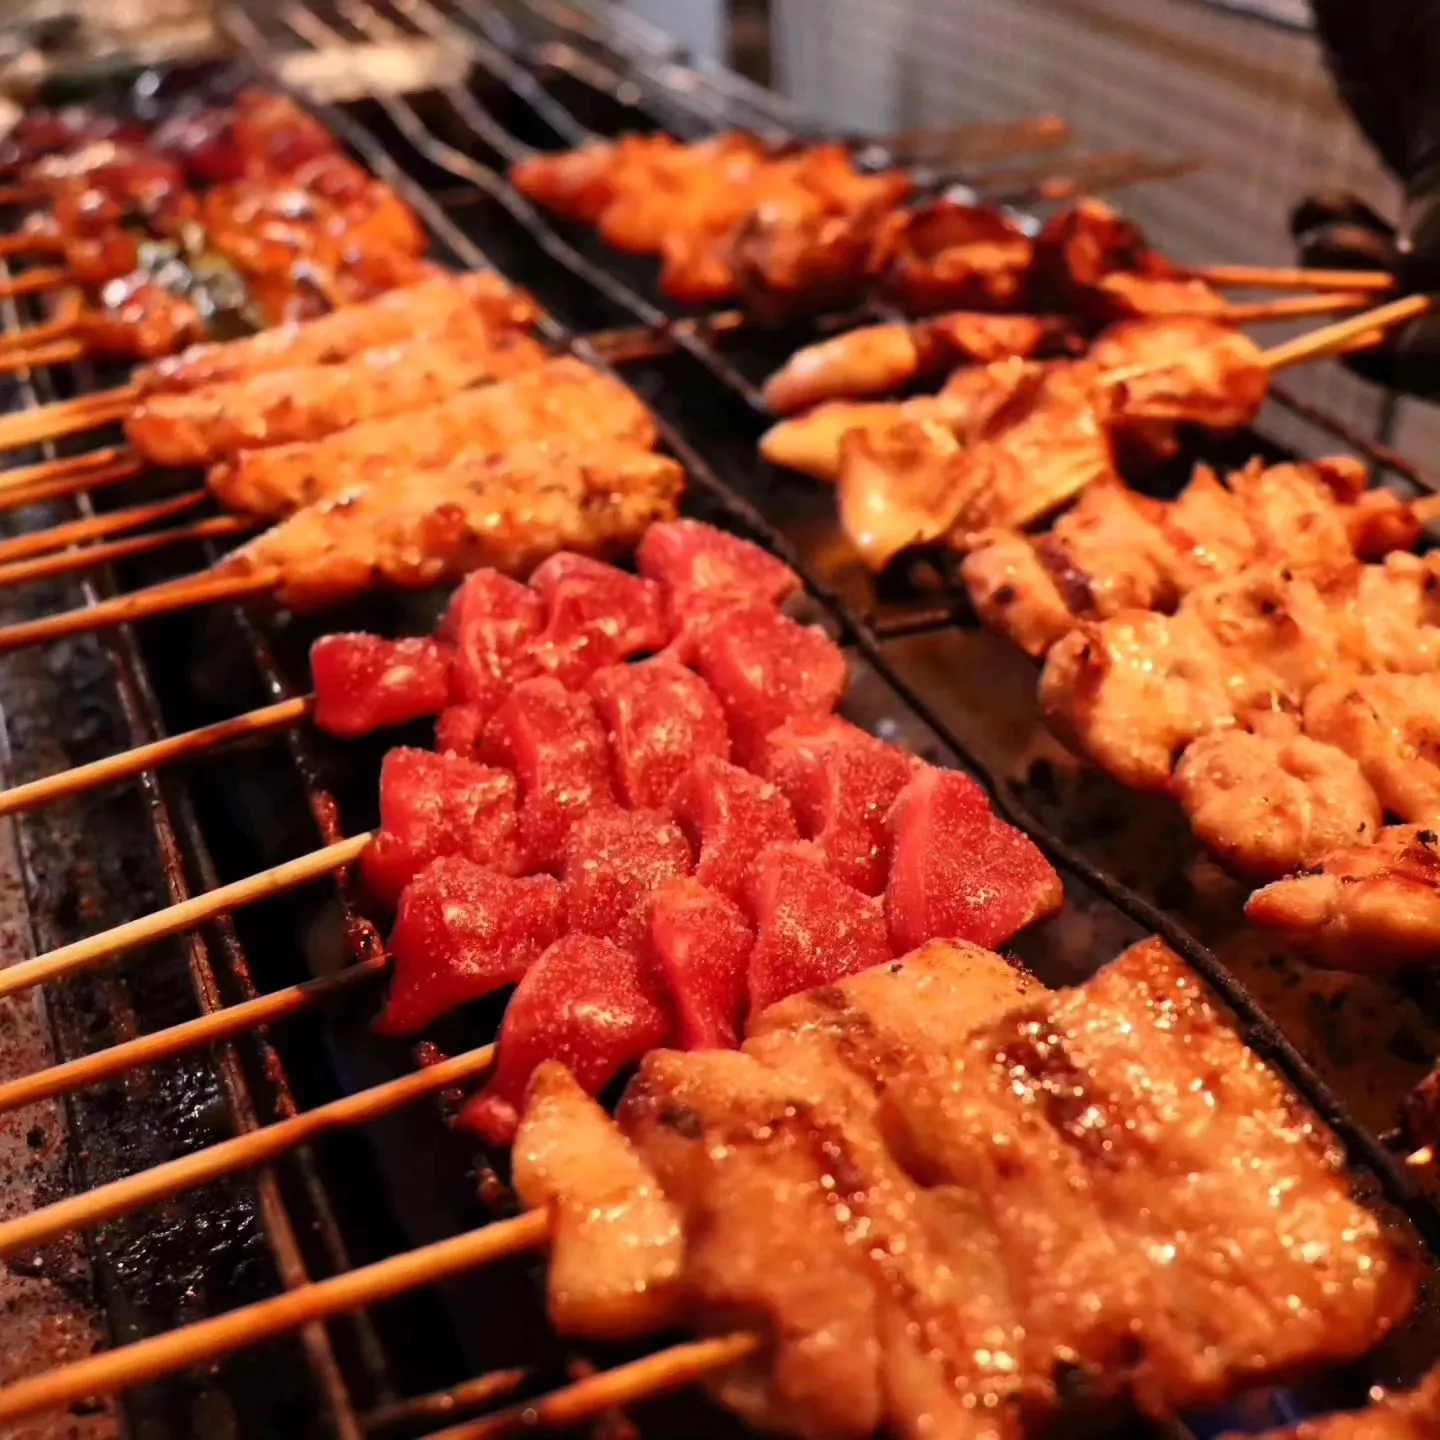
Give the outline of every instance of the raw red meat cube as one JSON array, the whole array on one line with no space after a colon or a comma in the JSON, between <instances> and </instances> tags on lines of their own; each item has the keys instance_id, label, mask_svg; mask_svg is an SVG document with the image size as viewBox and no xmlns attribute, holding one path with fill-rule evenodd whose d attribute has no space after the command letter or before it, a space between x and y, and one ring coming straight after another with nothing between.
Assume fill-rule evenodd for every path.
<instances>
[{"instance_id":1,"label":"raw red meat cube","mask_svg":"<svg viewBox=\"0 0 1440 1440\"><path fill-rule=\"evenodd\" d=\"M600 936L631 948L642 948L646 936L649 893L665 881L692 873L694 863L691 847L680 827L664 813L651 810L594 812L580 819L570 833L563 882L567 930Z\"/></svg>"},{"instance_id":2,"label":"raw red meat cube","mask_svg":"<svg viewBox=\"0 0 1440 1440\"><path fill-rule=\"evenodd\" d=\"M540 599L527 587L493 570L481 570L470 575L455 593L437 634L456 648L455 685L458 699L491 712L501 703L510 684L537 672L521 663L521 656L528 642L542 630L543 610Z\"/></svg>"},{"instance_id":3,"label":"raw red meat cube","mask_svg":"<svg viewBox=\"0 0 1440 1440\"><path fill-rule=\"evenodd\" d=\"M757 931L748 969L748 994L751 1015L792 994L823 986L891 960L883 903L846 885L826 867L822 853L812 844L770 846L756 860L747 879L746 902Z\"/></svg>"},{"instance_id":4,"label":"raw red meat cube","mask_svg":"<svg viewBox=\"0 0 1440 1440\"><path fill-rule=\"evenodd\" d=\"M889 837L886 820L892 804L920 764L916 758L878 740L836 716L796 718L777 729L768 738L762 772L788 797L803 836L818 843L835 875L869 896L882 894L889 869Z\"/></svg>"},{"instance_id":5,"label":"raw red meat cube","mask_svg":"<svg viewBox=\"0 0 1440 1440\"><path fill-rule=\"evenodd\" d=\"M457 1122L497 1146L511 1142L529 1079L542 1060L555 1059L567 1066L585 1091L594 1096L625 1067L667 1042L673 1026L665 995L649 960L596 936L568 935L545 951L526 972L508 1006L500 1033L496 1068L484 1091L465 1106Z\"/></svg>"},{"instance_id":6,"label":"raw red meat cube","mask_svg":"<svg viewBox=\"0 0 1440 1440\"><path fill-rule=\"evenodd\" d=\"M584 556L563 552L544 562L531 576L531 585L545 608L544 630L530 645L526 656L542 674L553 675L569 688L578 689L600 668L634 656L663 650L670 637L662 589L653 582Z\"/></svg>"},{"instance_id":7,"label":"raw red meat cube","mask_svg":"<svg viewBox=\"0 0 1440 1440\"><path fill-rule=\"evenodd\" d=\"M588 688L608 733L612 769L622 801L634 807L664 806L678 781L694 761L707 755L729 760L730 742L725 717L718 700L699 676L670 660L659 658L632 664L607 667L595 674Z\"/></svg>"},{"instance_id":8,"label":"raw red meat cube","mask_svg":"<svg viewBox=\"0 0 1440 1440\"><path fill-rule=\"evenodd\" d=\"M818 629L799 624L767 605L753 605L732 611L713 625L694 663L719 698L727 716L737 757L747 765L761 758L765 737L781 724L795 717L830 714L844 692L847 666L841 650Z\"/></svg>"},{"instance_id":9,"label":"raw red meat cube","mask_svg":"<svg viewBox=\"0 0 1440 1440\"><path fill-rule=\"evenodd\" d=\"M757 854L768 845L799 838L794 816L784 795L770 782L714 757L700 760L686 773L671 795L670 810L699 853L695 874L699 881L732 900L740 899L746 871Z\"/></svg>"},{"instance_id":10,"label":"raw red meat cube","mask_svg":"<svg viewBox=\"0 0 1440 1440\"><path fill-rule=\"evenodd\" d=\"M457 854L509 874L515 871L517 827L515 778L511 775L465 758L398 746L386 755L380 777L380 833L362 855L362 874L368 891L382 903L394 903L405 885L437 856Z\"/></svg>"},{"instance_id":11,"label":"raw red meat cube","mask_svg":"<svg viewBox=\"0 0 1440 1440\"><path fill-rule=\"evenodd\" d=\"M1064 899L1059 876L1028 838L996 816L979 784L957 771L927 769L912 779L897 799L888 820L893 854L885 901L895 955L903 955L930 939L963 940L994 949L1033 922L1057 910Z\"/></svg>"},{"instance_id":12,"label":"raw red meat cube","mask_svg":"<svg viewBox=\"0 0 1440 1440\"><path fill-rule=\"evenodd\" d=\"M800 589L800 579L792 569L758 546L698 521L683 519L651 526L641 541L636 558L641 573L665 586L679 610L702 593L722 593L736 603L767 601L774 605Z\"/></svg>"},{"instance_id":13,"label":"raw red meat cube","mask_svg":"<svg viewBox=\"0 0 1440 1440\"><path fill-rule=\"evenodd\" d=\"M562 935L562 889L549 875L515 879L454 854L432 861L402 892L390 945L395 970L388 1003L375 1028L382 1035L408 1036L419 1032L442 1014L517 982L535 959Z\"/></svg>"},{"instance_id":14,"label":"raw red meat cube","mask_svg":"<svg viewBox=\"0 0 1440 1440\"><path fill-rule=\"evenodd\" d=\"M480 753L487 762L515 772L521 799L519 829L522 860L527 870L546 870L558 874L563 866L566 843L572 824L591 809L614 807L615 801L610 779L605 731L588 696L567 691L557 680L548 677L524 682L514 688L488 725Z\"/></svg>"},{"instance_id":15,"label":"raw red meat cube","mask_svg":"<svg viewBox=\"0 0 1440 1440\"><path fill-rule=\"evenodd\" d=\"M474 758L480 753L487 727L493 713L489 706L473 704L450 705L437 715L435 748L438 752Z\"/></svg>"},{"instance_id":16,"label":"raw red meat cube","mask_svg":"<svg viewBox=\"0 0 1440 1440\"><path fill-rule=\"evenodd\" d=\"M746 1006L748 965L754 938L746 916L733 902L691 877L669 881L652 894L649 911L651 952L667 986L676 1017L676 1044L685 1049L734 1048L738 1043Z\"/></svg>"},{"instance_id":17,"label":"raw red meat cube","mask_svg":"<svg viewBox=\"0 0 1440 1440\"><path fill-rule=\"evenodd\" d=\"M311 649L311 666L315 690L314 722L322 731L339 736L352 737L435 714L450 702L452 656L449 648L428 637L390 640L366 633L324 635Z\"/></svg>"}]
</instances>

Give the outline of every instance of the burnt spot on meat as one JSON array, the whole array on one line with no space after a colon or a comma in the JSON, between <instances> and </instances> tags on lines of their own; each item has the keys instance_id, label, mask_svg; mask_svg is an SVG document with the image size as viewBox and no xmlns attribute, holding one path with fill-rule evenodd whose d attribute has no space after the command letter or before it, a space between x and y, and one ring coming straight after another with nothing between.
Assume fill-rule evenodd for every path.
<instances>
[{"instance_id":1,"label":"burnt spot on meat","mask_svg":"<svg viewBox=\"0 0 1440 1440\"><path fill-rule=\"evenodd\" d=\"M657 1119L660 1125L674 1131L685 1139L695 1141L703 1139L705 1132L704 1120L695 1111L668 1103L660 1108Z\"/></svg>"}]
</instances>

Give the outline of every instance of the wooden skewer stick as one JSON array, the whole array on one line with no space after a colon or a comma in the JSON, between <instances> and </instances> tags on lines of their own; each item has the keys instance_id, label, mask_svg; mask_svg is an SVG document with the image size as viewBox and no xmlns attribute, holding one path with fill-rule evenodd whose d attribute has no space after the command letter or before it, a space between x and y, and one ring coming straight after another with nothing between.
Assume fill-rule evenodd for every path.
<instances>
[{"instance_id":1,"label":"wooden skewer stick","mask_svg":"<svg viewBox=\"0 0 1440 1440\"><path fill-rule=\"evenodd\" d=\"M81 358L85 353L83 343L74 339L63 339L30 350L14 351L8 350L0 351L0 375L6 375L51 365L69 364Z\"/></svg>"},{"instance_id":2,"label":"wooden skewer stick","mask_svg":"<svg viewBox=\"0 0 1440 1440\"><path fill-rule=\"evenodd\" d=\"M0 1223L0 1256L37 1248L60 1236L89 1228L227 1176L266 1165L327 1133L371 1123L422 1098L473 1081L491 1069L495 1047L487 1045L287 1118L70 1197Z\"/></svg>"},{"instance_id":3,"label":"wooden skewer stick","mask_svg":"<svg viewBox=\"0 0 1440 1440\"><path fill-rule=\"evenodd\" d=\"M0 513L6 512L98 489L134 478L142 468L139 461L131 458L118 461L109 466L24 487L9 488L0 479ZM45 467L26 467L40 469Z\"/></svg>"},{"instance_id":4,"label":"wooden skewer stick","mask_svg":"<svg viewBox=\"0 0 1440 1440\"><path fill-rule=\"evenodd\" d=\"M676 1345L660 1352L577 1381L536 1400L523 1402L490 1416L432 1433L425 1440L507 1440L511 1437L572 1428L601 1415L681 1389L753 1356L762 1347L760 1336L742 1330L723 1336Z\"/></svg>"},{"instance_id":5,"label":"wooden skewer stick","mask_svg":"<svg viewBox=\"0 0 1440 1440\"><path fill-rule=\"evenodd\" d=\"M8 281L0 282L0 300L16 298L40 293L72 284L72 275L68 269L61 267L39 267L19 275Z\"/></svg>"},{"instance_id":6,"label":"wooden skewer stick","mask_svg":"<svg viewBox=\"0 0 1440 1440\"><path fill-rule=\"evenodd\" d=\"M205 491L195 491L165 500L127 508L60 524L0 541L0 565L20 559L119 534L186 514L204 504L208 497Z\"/></svg>"},{"instance_id":7,"label":"wooden skewer stick","mask_svg":"<svg viewBox=\"0 0 1440 1440\"><path fill-rule=\"evenodd\" d=\"M518 1390L531 1377L528 1370L515 1368L496 1371L473 1378L447 1389L387 1403L365 1413L361 1418L362 1429L368 1434L403 1426L410 1428L426 1423L441 1423L463 1413L486 1409Z\"/></svg>"},{"instance_id":8,"label":"wooden skewer stick","mask_svg":"<svg viewBox=\"0 0 1440 1440\"><path fill-rule=\"evenodd\" d=\"M42 193L33 186L21 184L0 188L0 206L28 205L38 202L42 197Z\"/></svg>"},{"instance_id":9,"label":"wooden skewer stick","mask_svg":"<svg viewBox=\"0 0 1440 1440\"><path fill-rule=\"evenodd\" d=\"M1214 317L1233 324L1247 324L1273 322L1290 319L1351 313L1371 303L1371 297L1363 292L1331 292L1311 295L1297 295L1251 304L1233 304Z\"/></svg>"},{"instance_id":10,"label":"wooden skewer stick","mask_svg":"<svg viewBox=\"0 0 1440 1440\"><path fill-rule=\"evenodd\" d=\"M101 426L122 418L138 397L138 389L132 385L35 408L0 420L0 449L11 449L55 439Z\"/></svg>"},{"instance_id":11,"label":"wooden skewer stick","mask_svg":"<svg viewBox=\"0 0 1440 1440\"><path fill-rule=\"evenodd\" d=\"M0 260L39 254L64 253L64 242L58 234L52 234L41 231L24 231L20 233L0 237Z\"/></svg>"},{"instance_id":12,"label":"wooden skewer stick","mask_svg":"<svg viewBox=\"0 0 1440 1440\"><path fill-rule=\"evenodd\" d=\"M199 605L246 598L274 590L278 577L273 571L212 575L202 572L72 610L0 628L0 654L75 635L142 621Z\"/></svg>"},{"instance_id":13,"label":"wooden skewer stick","mask_svg":"<svg viewBox=\"0 0 1440 1440\"><path fill-rule=\"evenodd\" d=\"M0 566L0 589L85 571L107 564L156 552L178 544L230 538L252 533L257 523L253 518L239 515L224 515L205 519L190 525L123 539L76 548Z\"/></svg>"},{"instance_id":14,"label":"wooden skewer stick","mask_svg":"<svg viewBox=\"0 0 1440 1440\"><path fill-rule=\"evenodd\" d=\"M1436 302L1429 296L1415 295L1402 298L1300 336L1264 351L1264 358L1271 373L1290 366L1340 353L1354 342L1375 333L1380 333L1428 313Z\"/></svg>"},{"instance_id":15,"label":"wooden skewer stick","mask_svg":"<svg viewBox=\"0 0 1440 1440\"><path fill-rule=\"evenodd\" d=\"M388 972L389 957L379 954L337 973L275 991L68 1061L0 1085L0 1114L125 1075L132 1071L240 1035L317 1007L336 994L354 989Z\"/></svg>"},{"instance_id":16,"label":"wooden skewer stick","mask_svg":"<svg viewBox=\"0 0 1440 1440\"><path fill-rule=\"evenodd\" d=\"M1387 272L1301 267L1280 267L1237 265L1182 266L1177 272L1181 278L1196 279L1220 288L1256 288L1276 290L1339 291L1362 291L1374 295L1394 289L1394 277Z\"/></svg>"},{"instance_id":17,"label":"wooden skewer stick","mask_svg":"<svg viewBox=\"0 0 1440 1440\"><path fill-rule=\"evenodd\" d=\"M61 800L70 799L179 761L196 758L220 747L291 726L306 717L314 703L310 697L296 697L250 711L237 717L171 736L5 790L0 792L0 816L22 812Z\"/></svg>"},{"instance_id":18,"label":"wooden skewer stick","mask_svg":"<svg viewBox=\"0 0 1440 1440\"><path fill-rule=\"evenodd\" d=\"M123 1392L312 1323L379 1303L394 1296L456 1276L543 1245L550 1227L546 1212L532 1211L221 1315L13 1383L0 1390L0 1419L7 1422L47 1410L68 1407L86 1399Z\"/></svg>"},{"instance_id":19,"label":"wooden skewer stick","mask_svg":"<svg viewBox=\"0 0 1440 1440\"><path fill-rule=\"evenodd\" d=\"M108 447L98 450L0 471L0 491L12 489L26 489L75 476L83 476L95 471L105 470L119 463L131 464L131 474L138 474L144 463L127 447Z\"/></svg>"},{"instance_id":20,"label":"wooden skewer stick","mask_svg":"<svg viewBox=\"0 0 1440 1440\"><path fill-rule=\"evenodd\" d=\"M338 842L246 878L196 895L166 908L0 970L0 998L80 971L101 966L136 948L191 930L219 915L285 892L338 870L357 859L374 836L368 832Z\"/></svg>"},{"instance_id":21,"label":"wooden skewer stick","mask_svg":"<svg viewBox=\"0 0 1440 1440\"><path fill-rule=\"evenodd\" d=\"M58 340L71 338L79 328L84 310L84 298L77 290L66 294L54 309L51 320L0 335L0 354L8 354L13 350L27 350Z\"/></svg>"}]
</instances>

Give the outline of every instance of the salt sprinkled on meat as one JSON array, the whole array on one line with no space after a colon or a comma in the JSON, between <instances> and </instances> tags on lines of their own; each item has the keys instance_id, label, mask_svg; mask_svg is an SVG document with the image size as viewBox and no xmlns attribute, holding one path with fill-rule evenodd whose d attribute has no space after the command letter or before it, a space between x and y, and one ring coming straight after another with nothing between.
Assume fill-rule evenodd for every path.
<instances>
[{"instance_id":1,"label":"salt sprinkled on meat","mask_svg":"<svg viewBox=\"0 0 1440 1440\"><path fill-rule=\"evenodd\" d=\"M569 837L563 880L565 917L568 930L602 937L636 950L644 945L648 927L649 893L666 881L691 874L695 864L690 845L680 827L665 814L652 810L594 812L578 820Z\"/></svg>"},{"instance_id":2,"label":"salt sprinkled on meat","mask_svg":"<svg viewBox=\"0 0 1440 1440\"><path fill-rule=\"evenodd\" d=\"M651 952L668 990L676 1013L675 1043L685 1049L735 1048L738 1042L747 1001L747 973L754 937L745 915L733 902L691 877L668 881L654 892L649 901L649 935Z\"/></svg>"},{"instance_id":3,"label":"salt sprinkled on meat","mask_svg":"<svg viewBox=\"0 0 1440 1440\"><path fill-rule=\"evenodd\" d=\"M435 748L438 752L474 758L479 754L492 713L488 706L476 704L460 704L445 707L436 718Z\"/></svg>"},{"instance_id":4,"label":"salt sprinkled on meat","mask_svg":"<svg viewBox=\"0 0 1440 1440\"><path fill-rule=\"evenodd\" d=\"M666 804L677 782L695 761L707 755L728 761L731 747L725 716L717 698L699 676L668 659L658 658L634 664L611 666L596 673L588 688L607 731L613 773L621 799L630 806L653 807Z\"/></svg>"},{"instance_id":5,"label":"salt sprinkled on meat","mask_svg":"<svg viewBox=\"0 0 1440 1440\"><path fill-rule=\"evenodd\" d=\"M414 1035L442 1014L518 981L533 961L561 936L562 926L561 886L549 875L514 879L455 854L433 860L402 892L389 948L395 965L390 999L375 1028L381 1035Z\"/></svg>"},{"instance_id":6,"label":"salt sprinkled on meat","mask_svg":"<svg viewBox=\"0 0 1440 1440\"><path fill-rule=\"evenodd\" d=\"M380 779L380 833L362 855L361 868L367 890L385 905L395 901L406 884L435 857L460 853L479 863L512 874L516 867L516 783L513 775L458 757L399 746L385 756Z\"/></svg>"},{"instance_id":7,"label":"salt sprinkled on meat","mask_svg":"<svg viewBox=\"0 0 1440 1440\"><path fill-rule=\"evenodd\" d=\"M324 635L312 647L310 660L315 692L314 722L324 732L346 738L406 723L436 713L449 703L451 691L451 655L449 648L430 638L389 639L362 633Z\"/></svg>"},{"instance_id":8,"label":"salt sprinkled on meat","mask_svg":"<svg viewBox=\"0 0 1440 1440\"><path fill-rule=\"evenodd\" d=\"M740 899L746 870L759 852L769 844L799 839L790 804L774 785L736 766L712 757L698 760L675 787L669 809L698 851L695 878L733 901Z\"/></svg>"},{"instance_id":9,"label":"salt sprinkled on meat","mask_svg":"<svg viewBox=\"0 0 1440 1440\"><path fill-rule=\"evenodd\" d=\"M668 1041L673 1026L668 1004L650 961L599 937L571 934L551 946L528 968L507 1008L500 1032L495 1070L485 1089L462 1110L457 1123L496 1145L508 1144L513 1137L528 1080L538 1065L551 1058L564 1064L587 1093L595 1095L621 1070Z\"/></svg>"},{"instance_id":10,"label":"salt sprinkled on meat","mask_svg":"<svg viewBox=\"0 0 1440 1440\"><path fill-rule=\"evenodd\" d=\"M767 601L775 605L800 589L801 581L793 570L759 546L698 521L683 519L650 526L637 550L637 563L641 573L665 586L678 610L702 594L722 593L735 603Z\"/></svg>"},{"instance_id":11,"label":"salt sprinkled on meat","mask_svg":"<svg viewBox=\"0 0 1440 1440\"><path fill-rule=\"evenodd\" d=\"M886 902L894 953L903 954L932 938L969 941L994 950L1030 924L1058 910L1064 899L1059 876L1027 837L994 814L981 787L957 771L927 769L911 780L896 800L888 821L893 843Z\"/></svg>"},{"instance_id":12,"label":"salt sprinkled on meat","mask_svg":"<svg viewBox=\"0 0 1440 1440\"><path fill-rule=\"evenodd\" d=\"M520 656L527 642L541 631L544 613L539 598L524 586L494 570L486 569L471 574L454 594L438 633L456 647L456 698L491 712L501 703L509 684L536 672L519 668Z\"/></svg>"}]
</instances>

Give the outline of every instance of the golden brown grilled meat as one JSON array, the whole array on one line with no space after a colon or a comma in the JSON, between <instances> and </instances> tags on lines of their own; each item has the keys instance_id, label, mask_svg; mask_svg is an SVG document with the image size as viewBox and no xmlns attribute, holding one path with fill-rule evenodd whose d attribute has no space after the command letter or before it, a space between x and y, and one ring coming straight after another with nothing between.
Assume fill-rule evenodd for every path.
<instances>
[{"instance_id":1,"label":"golden brown grilled meat","mask_svg":"<svg viewBox=\"0 0 1440 1440\"><path fill-rule=\"evenodd\" d=\"M783 415L805 410L826 400L863 398L902 389L917 380L948 372L962 363L988 364L1013 356L1029 358L1064 341L1069 333L1062 322L1038 317L957 313L909 323L893 322L863 327L799 350L765 384L763 395L772 412Z\"/></svg>"},{"instance_id":2,"label":"golden brown grilled meat","mask_svg":"<svg viewBox=\"0 0 1440 1440\"><path fill-rule=\"evenodd\" d=\"M536 444L497 458L481 457L431 471L405 472L304 508L228 556L218 573L272 575L280 602L300 610L341 603L384 583L401 589L421 589L454 582L475 569L489 566L521 576L558 549L609 557L632 546L650 523L674 518L685 475L674 461L637 448L584 446L577 454Z\"/></svg>"},{"instance_id":3,"label":"golden brown grilled meat","mask_svg":"<svg viewBox=\"0 0 1440 1440\"><path fill-rule=\"evenodd\" d=\"M273 370L340 362L377 347L400 343L442 328L458 309L469 307L496 332L527 330L540 314L530 298L495 275L483 273L429 279L308 322L287 324L238 340L197 345L136 372L135 380L142 394L186 391Z\"/></svg>"},{"instance_id":4,"label":"golden brown grilled meat","mask_svg":"<svg viewBox=\"0 0 1440 1440\"><path fill-rule=\"evenodd\" d=\"M139 454L163 466L208 465L246 449L315 440L367 420L419 410L474 386L532 369L546 361L546 352L534 338L513 331L497 335L477 316L462 323L457 315L442 334L359 353L343 365L319 365L276 370L179 394L158 393L141 402L126 421L126 435Z\"/></svg>"},{"instance_id":5,"label":"golden brown grilled meat","mask_svg":"<svg viewBox=\"0 0 1440 1440\"><path fill-rule=\"evenodd\" d=\"M1251 922L1279 933L1289 942L1333 968L1379 973L1412 965L1440 964L1440 838L1434 830L1419 825L1396 825L1383 828L1374 842L1335 851L1312 871L1281 879L1257 891L1245 906Z\"/></svg>"},{"instance_id":6,"label":"golden brown grilled meat","mask_svg":"<svg viewBox=\"0 0 1440 1440\"><path fill-rule=\"evenodd\" d=\"M1127 1399L1154 1417L1209 1403L1250 1382L1362 1354L1406 1315L1415 1298L1416 1266L1351 1197L1339 1146L1238 1036L1175 956L1154 940L1134 948L1082 987L1030 995L1001 959L971 947L934 944L901 962L786 1001L757 1017L742 1052L651 1053L617 1110L617 1127L683 1223L685 1322L698 1330L753 1328L761 1350L711 1382L721 1399L758 1429L820 1440L954 1436L962 1440L1012 1440L1058 1420L1072 1394L1098 1405ZM591 1209L614 1202L607 1165ZM565 1197L579 1211L588 1197L578 1189Z\"/></svg>"},{"instance_id":7,"label":"golden brown grilled meat","mask_svg":"<svg viewBox=\"0 0 1440 1440\"><path fill-rule=\"evenodd\" d=\"M1381 805L1360 766L1342 750L1303 736L1271 736L1226 729L1201 736L1185 750L1174 773L1174 792L1199 839L1233 871L1254 879L1273 879L1317 862L1340 847L1372 843L1383 823Z\"/></svg>"},{"instance_id":8,"label":"golden brown grilled meat","mask_svg":"<svg viewBox=\"0 0 1440 1440\"><path fill-rule=\"evenodd\" d=\"M1413 1390L1389 1393L1359 1410L1310 1419L1282 1430L1267 1431L1259 1437L1225 1436L1221 1440L1433 1440L1440 1431L1440 1369L1435 1369Z\"/></svg>"},{"instance_id":9,"label":"golden brown grilled meat","mask_svg":"<svg viewBox=\"0 0 1440 1440\"><path fill-rule=\"evenodd\" d=\"M1035 246L1000 209L941 200L906 213L903 224L883 237L887 252L881 291L908 310L919 313L941 310L1015 311L1025 309L1030 295Z\"/></svg>"},{"instance_id":10,"label":"golden brown grilled meat","mask_svg":"<svg viewBox=\"0 0 1440 1440\"><path fill-rule=\"evenodd\" d=\"M365 421L318 440L245 451L211 469L208 485L225 506L247 513L276 517L324 498L411 471L432 470L464 456L494 455L526 442L605 442L652 449L658 436L653 418L641 401L621 382L572 357L546 361L507 380L465 391L427 407L385 419Z\"/></svg>"}]
</instances>

